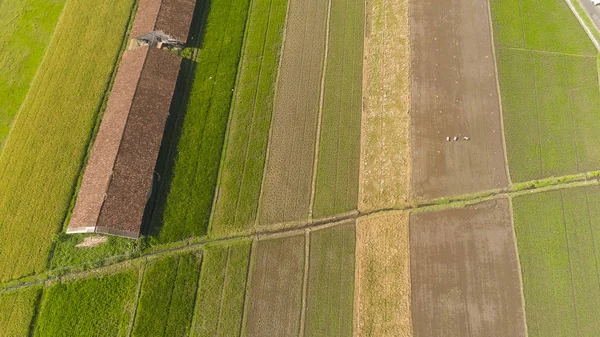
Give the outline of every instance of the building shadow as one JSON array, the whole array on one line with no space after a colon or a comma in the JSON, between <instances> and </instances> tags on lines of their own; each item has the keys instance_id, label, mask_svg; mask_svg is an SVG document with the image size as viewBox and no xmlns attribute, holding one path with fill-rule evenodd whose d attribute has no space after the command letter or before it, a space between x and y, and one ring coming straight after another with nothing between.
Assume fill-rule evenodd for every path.
<instances>
[{"instance_id":1,"label":"building shadow","mask_svg":"<svg viewBox=\"0 0 600 337\"><path fill-rule=\"evenodd\" d=\"M181 137L182 127L197 66L195 59L197 55L190 52L190 48L197 51L203 47L207 18L212 0L197 0L186 48L181 54L183 58L167 120L159 154L154 173L154 180L152 185L150 197L146 206L142 223L141 234L155 237L159 235L163 227L163 218L166 200L169 192L173 176L173 170L177 151L177 145Z\"/></svg>"}]
</instances>

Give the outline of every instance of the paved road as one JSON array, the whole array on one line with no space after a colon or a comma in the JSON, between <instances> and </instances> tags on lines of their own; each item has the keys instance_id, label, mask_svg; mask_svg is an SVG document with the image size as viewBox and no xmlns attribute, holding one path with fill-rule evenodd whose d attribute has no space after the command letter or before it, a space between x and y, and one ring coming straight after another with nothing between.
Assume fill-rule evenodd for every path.
<instances>
[{"instance_id":1,"label":"paved road","mask_svg":"<svg viewBox=\"0 0 600 337\"><path fill-rule=\"evenodd\" d=\"M600 30L600 6L595 6L593 5L591 0L578 0L582 5L585 10L592 19L596 27Z\"/></svg>"}]
</instances>

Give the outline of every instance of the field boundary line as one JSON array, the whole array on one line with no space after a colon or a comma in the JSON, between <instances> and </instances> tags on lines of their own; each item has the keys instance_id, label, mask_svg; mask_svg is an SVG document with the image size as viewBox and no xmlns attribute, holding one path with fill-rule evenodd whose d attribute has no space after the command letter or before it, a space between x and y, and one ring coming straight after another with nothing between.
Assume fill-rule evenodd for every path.
<instances>
[{"instance_id":1,"label":"field boundary line","mask_svg":"<svg viewBox=\"0 0 600 337\"><path fill-rule=\"evenodd\" d=\"M211 204L211 208L207 230L207 235L210 235L213 229L215 212L218 202L220 199L220 188L225 161L231 129L231 122L236 103L236 96L241 75L241 67L244 62L244 58L246 55L246 47L248 34L250 23L250 17L255 0L250 0L248 8L244 30L243 40L240 53L240 57L238 63L238 69L236 73L236 78L234 84L234 91L232 95L227 119L226 130L223 141L223 144L215 188L215 193ZM262 66L262 59L261 61L261 68ZM236 214L237 212L237 205L236 207ZM210 4L209 6L209 12L210 10Z\"/></svg>"},{"instance_id":2,"label":"field boundary line","mask_svg":"<svg viewBox=\"0 0 600 337\"><path fill-rule=\"evenodd\" d=\"M301 308L299 324L299 337L304 337L305 333L306 312L307 308L307 296L309 276L310 250L310 229L306 229L305 232L304 266L303 281L302 289Z\"/></svg>"},{"instance_id":3,"label":"field boundary line","mask_svg":"<svg viewBox=\"0 0 600 337\"><path fill-rule=\"evenodd\" d=\"M227 247L227 252L225 265L225 269L221 291L220 296L217 319L215 323L216 324L215 331L215 336L219 336L219 329L222 316L223 300L225 296L225 287L227 283L227 279L229 271L229 264L231 252L231 247Z\"/></svg>"},{"instance_id":4,"label":"field boundary line","mask_svg":"<svg viewBox=\"0 0 600 337\"><path fill-rule=\"evenodd\" d=\"M535 53L554 55L567 56L573 57L590 58L596 58L596 56L590 55L586 55L567 53L551 51L540 50L536 49L523 48L513 47L507 47L499 46L499 49L510 50L521 51L525 51Z\"/></svg>"},{"instance_id":5,"label":"field boundary line","mask_svg":"<svg viewBox=\"0 0 600 337\"><path fill-rule=\"evenodd\" d=\"M252 229L255 229L260 226L260 220L263 198L263 193L270 155L270 149L272 144L273 124L276 103L278 99L279 85L281 65L285 50L289 18L291 5L290 4L292 0L287 0L286 17L283 26L283 32L281 38L281 45L277 68L277 73L274 85L274 90L272 106L271 120L269 126L268 137L263 170L261 179L260 188L254 224L252 225Z\"/></svg>"},{"instance_id":6,"label":"field boundary line","mask_svg":"<svg viewBox=\"0 0 600 337\"><path fill-rule=\"evenodd\" d=\"M130 320L126 334L127 337L131 336L136 321L139 302L141 295L141 291L143 284L145 274L146 270L147 262L143 264L138 272L139 279L136 288L133 306L132 316Z\"/></svg>"},{"instance_id":7,"label":"field boundary line","mask_svg":"<svg viewBox=\"0 0 600 337\"><path fill-rule=\"evenodd\" d=\"M322 63L321 84L319 102L319 110L317 120L317 124L315 142L314 156L311 186L311 195L309 205L308 216L309 220L313 220L313 212L316 195L316 186L319 155L319 151L321 134L325 89L325 84L327 72L327 67L329 52L329 42L330 32L331 16L332 0L328 0L327 18L325 40L325 48Z\"/></svg>"},{"instance_id":8,"label":"field boundary line","mask_svg":"<svg viewBox=\"0 0 600 337\"><path fill-rule=\"evenodd\" d=\"M246 327L248 316L248 312L251 308L248 306L250 293L251 284L251 280L253 276L253 272L255 264L255 252L258 239L255 237L250 245L249 251L248 264L246 274L246 281L244 289L244 296L242 306L242 316L240 325L239 336L246 336Z\"/></svg>"},{"instance_id":9,"label":"field boundary line","mask_svg":"<svg viewBox=\"0 0 600 337\"><path fill-rule=\"evenodd\" d=\"M576 130L576 122L573 111L574 111L573 102L572 92L573 92L571 85L571 77L569 74L569 70L565 72L567 79L567 83L569 87L567 96L569 103L569 113L572 124L573 140L573 144L575 148L576 162L577 166L577 170L580 171L581 169L581 164L578 147L578 136Z\"/></svg>"},{"instance_id":10,"label":"field boundary line","mask_svg":"<svg viewBox=\"0 0 600 337\"><path fill-rule=\"evenodd\" d=\"M42 300L44 293L44 288L42 287L41 286L34 302L34 311L28 328L28 332L27 336L29 337L33 337L36 329L39 316L41 307Z\"/></svg>"},{"instance_id":11,"label":"field boundary line","mask_svg":"<svg viewBox=\"0 0 600 337\"><path fill-rule=\"evenodd\" d=\"M574 287L573 268L571 262L571 255L569 247L569 238L566 219L563 191L560 191L560 196L562 212L563 224L563 228L565 232L566 252L568 262L569 266L570 282L571 293L572 297L575 318L577 330L577 335L581 336L577 309L577 305L575 295Z\"/></svg>"},{"instance_id":12,"label":"field boundary line","mask_svg":"<svg viewBox=\"0 0 600 337\"><path fill-rule=\"evenodd\" d=\"M587 172L585 178L552 184L539 187L532 186L519 189L510 189L487 192L474 196L466 195L456 199L423 205L400 207L383 208L366 212L353 212L342 218L331 219L329 221L306 223L296 227L276 228L268 228L250 233L239 233L225 237L210 239L206 237L187 239L174 243L170 246L157 247L148 253L139 255L137 253L114 256L109 258L58 269L48 270L42 273L8 281L0 284L0 294L11 291L56 281L67 281L87 278L91 275L102 273L106 274L127 267L132 266L164 257L189 252L201 252L205 245L219 243L223 244L232 243L247 239L254 240L265 240L282 236L291 236L301 234L303 230L310 229L312 231L336 226L350 220L394 212L407 212L411 213L443 210L453 208L459 208L489 200L507 196L511 198L537 193L583 187L600 186L598 172Z\"/></svg>"},{"instance_id":13,"label":"field boundary line","mask_svg":"<svg viewBox=\"0 0 600 337\"><path fill-rule=\"evenodd\" d=\"M571 10L572 12L576 17L579 23L585 31L588 36L598 51L600 52L600 43L598 42L593 34L587 26L582 18L574 7L571 1L572 0L565 0L565 1Z\"/></svg>"},{"instance_id":14,"label":"field boundary line","mask_svg":"<svg viewBox=\"0 0 600 337\"><path fill-rule=\"evenodd\" d=\"M537 131L538 140L539 156L540 171L540 175L544 175L543 157L542 140L541 133L540 114L538 90L536 70L536 61L535 56L532 60L533 66L533 72L534 90L536 106Z\"/></svg>"},{"instance_id":15,"label":"field boundary line","mask_svg":"<svg viewBox=\"0 0 600 337\"><path fill-rule=\"evenodd\" d=\"M516 233L514 217L513 200L513 196L507 195L510 218L511 234L513 241L513 246L515 250L517 265L517 272L519 283L519 288L521 300L521 307L523 315L523 321L524 325L523 330L525 332L525 336L529 336L528 332L527 317L525 310L525 306L524 285L523 280L522 269L517 241L517 237Z\"/></svg>"},{"instance_id":16,"label":"field boundary line","mask_svg":"<svg viewBox=\"0 0 600 337\"><path fill-rule=\"evenodd\" d=\"M202 284L201 280L203 269L204 271L204 266L206 259L204 255L200 255L199 258L201 259L198 267L199 271L196 286L197 284L196 290L194 293L192 316L189 326L189 334L192 334L195 329L197 322L197 305L199 296L198 295L200 291Z\"/></svg>"},{"instance_id":17,"label":"field boundary line","mask_svg":"<svg viewBox=\"0 0 600 337\"><path fill-rule=\"evenodd\" d=\"M501 89L500 90L499 74L497 62L497 57L495 45L494 31L492 17L491 9L491 5L489 0L486 1L488 13L489 27L491 39L490 40L492 51L495 75L495 80L498 98L499 116L501 133L504 155L505 164L506 172L506 176L509 186L512 186L512 179L510 174L510 170L508 158L508 154L506 142L506 135L504 121L504 113L503 109Z\"/></svg>"},{"instance_id":18,"label":"field boundary line","mask_svg":"<svg viewBox=\"0 0 600 337\"><path fill-rule=\"evenodd\" d=\"M594 235L591 235L594 252L595 262L597 281L598 279L598 284L600 287L600 270L598 265L597 248L596 241ZM592 223L589 204L589 196L587 192L587 190L585 194L586 198L586 205L588 216L588 223L590 230L591 233L593 233Z\"/></svg>"}]
</instances>

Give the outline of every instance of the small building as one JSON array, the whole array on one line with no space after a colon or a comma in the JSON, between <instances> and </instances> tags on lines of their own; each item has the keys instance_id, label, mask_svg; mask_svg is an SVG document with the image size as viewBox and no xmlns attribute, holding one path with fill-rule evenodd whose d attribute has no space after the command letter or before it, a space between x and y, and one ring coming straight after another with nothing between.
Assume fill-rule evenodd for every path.
<instances>
[{"instance_id":1,"label":"small building","mask_svg":"<svg viewBox=\"0 0 600 337\"><path fill-rule=\"evenodd\" d=\"M134 238L139 237L144 211L149 197L154 176L154 171L173 94L181 63L181 57L156 48L143 47L126 51L121 62L102 122L93 146L84 174L74 210L66 233L101 233Z\"/></svg>"},{"instance_id":2,"label":"small building","mask_svg":"<svg viewBox=\"0 0 600 337\"><path fill-rule=\"evenodd\" d=\"M144 213L151 191L154 178L154 172L173 95L182 60L180 56L160 49L165 41L169 46L183 47L188 37L196 0L140 0L130 37L147 36L146 42L133 45L123 55L95 141L84 173L74 209L66 233L100 233L133 238L139 238Z\"/></svg>"}]
</instances>

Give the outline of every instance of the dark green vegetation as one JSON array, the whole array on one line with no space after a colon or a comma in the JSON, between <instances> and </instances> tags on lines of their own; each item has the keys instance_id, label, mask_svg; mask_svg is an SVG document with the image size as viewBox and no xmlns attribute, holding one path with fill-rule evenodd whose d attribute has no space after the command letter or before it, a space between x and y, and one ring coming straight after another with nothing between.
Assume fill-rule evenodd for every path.
<instances>
[{"instance_id":1,"label":"dark green vegetation","mask_svg":"<svg viewBox=\"0 0 600 337\"><path fill-rule=\"evenodd\" d=\"M203 34L201 46L198 52L196 69L193 82L184 114L179 138L174 155L173 171L168 174L171 178L170 185L165 187L164 213L162 215L161 224L157 225L155 236L162 242L176 241L192 236L201 236L206 234L210 216L226 129L241 50L249 4L249 0L215 0L210 3Z\"/></svg>"},{"instance_id":2,"label":"dark green vegetation","mask_svg":"<svg viewBox=\"0 0 600 337\"><path fill-rule=\"evenodd\" d=\"M107 238L107 242L96 246L80 248L75 246L83 243L86 237L97 236L93 234L71 235L63 234L59 234L56 240L56 246L53 252L50 268L52 270L80 265L90 263L94 263L104 259L119 256L128 256L132 254L140 253L145 247L145 242L142 240L135 240L111 236Z\"/></svg>"},{"instance_id":3,"label":"dark green vegetation","mask_svg":"<svg viewBox=\"0 0 600 337\"><path fill-rule=\"evenodd\" d=\"M354 280L355 268L354 254L355 248L355 231L354 222L347 224L312 232L311 235L309 267L305 331L305 336L351 336L353 327Z\"/></svg>"},{"instance_id":4,"label":"dark green vegetation","mask_svg":"<svg viewBox=\"0 0 600 337\"><path fill-rule=\"evenodd\" d=\"M287 7L287 0L254 0L250 11L242 60L240 64L240 72L232 107L226 146L220 177L215 209L212 222L211 235L220 235L251 228L256 218L267 147L274 95Z\"/></svg>"},{"instance_id":5,"label":"dark green vegetation","mask_svg":"<svg viewBox=\"0 0 600 337\"><path fill-rule=\"evenodd\" d=\"M39 272L46 268L54 234L60 230L69 208L75 187L96 121L120 51L133 6L134 0L119 0L108 3L90 0L77 0L66 4L50 44L12 128L11 134L0 157L0 255L0 282Z\"/></svg>"},{"instance_id":6,"label":"dark green vegetation","mask_svg":"<svg viewBox=\"0 0 600 337\"><path fill-rule=\"evenodd\" d=\"M238 336L241 326L250 255L250 239L229 245L221 244L208 245L204 251L204 258L197 296L196 309L191 332L191 336Z\"/></svg>"},{"instance_id":7,"label":"dark green vegetation","mask_svg":"<svg viewBox=\"0 0 600 337\"><path fill-rule=\"evenodd\" d=\"M518 197L513 200L515 228L523 278L524 296L529 337L577 336L598 336L600 332L600 272L598 264L600 257L600 188L589 188L567 189Z\"/></svg>"},{"instance_id":8,"label":"dark green vegetation","mask_svg":"<svg viewBox=\"0 0 600 337\"><path fill-rule=\"evenodd\" d=\"M0 153L8 134L12 121L27 93L31 82L41 61L65 2L65 0L50 0L46 1L32 0L6 0L0 2L0 30L2 34L0 41Z\"/></svg>"},{"instance_id":9,"label":"dark green vegetation","mask_svg":"<svg viewBox=\"0 0 600 337\"><path fill-rule=\"evenodd\" d=\"M313 217L319 217L336 214L356 209L358 201L358 187L360 152L362 101L362 87L365 3L360 0L332 0L331 7L329 37L329 44L326 64L325 83L318 160L316 190Z\"/></svg>"},{"instance_id":10,"label":"dark green vegetation","mask_svg":"<svg viewBox=\"0 0 600 337\"><path fill-rule=\"evenodd\" d=\"M125 336L128 330L133 309L136 285L138 277L138 269L113 275L105 275L100 277L76 281L64 284L60 283L44 289L34 336Z\"/></svg>"},{"instance_id":11,"label":"dark green vegetation","mask_svg":"<svg viewBox=\"0 0 600 337\"><path fill-rule=\"evenodd\" d=\"M41 291L40 287L32 287L21 290L4 293L0 293L0 337L27 336L30 328Z\"/></svg>"},{"instance_id":12,"label":"dark green vegetation","mask_svg":"<svg viewBox=\"0 0 600 337\"><path fill-rule=\"evenodd\" d=\"M200 270L200 264L201 258L191 253L168 257L151 263L146 267L136 314L135 323L132 336L188 336L192 319Z\"/></svg>"},{"instance_id":13,"label":"dark green vegetation","mask_svg":"<svg viewBox=\"0 0 600 337\"><path fill-rule=\"evenodd\" d=\"M600 129L591 126L600 124L600 111L596 108L600 103L596 57L597 51L565 2L561 0L546 1L543 6L533 0L509 1L493 0L492 10L506 137L509 165L513 182L522 182L552 176L566 175L600 169L600 152L595 144L600 135Z\"/></svg>"}]
</instances>

